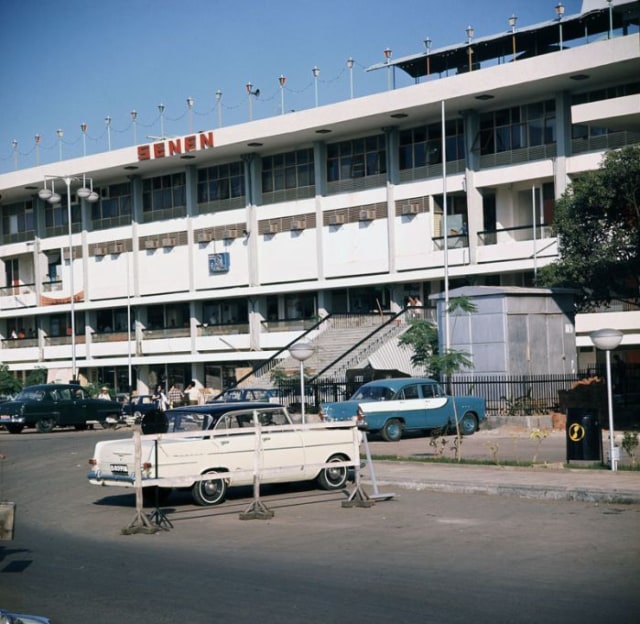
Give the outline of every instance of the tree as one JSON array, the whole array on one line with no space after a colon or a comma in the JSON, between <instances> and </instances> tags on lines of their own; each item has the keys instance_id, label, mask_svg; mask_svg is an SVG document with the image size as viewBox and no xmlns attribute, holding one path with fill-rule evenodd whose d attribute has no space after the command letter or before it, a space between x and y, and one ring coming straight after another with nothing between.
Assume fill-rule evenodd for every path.
<instances>
[{"instance_id":1,"label":"tree","mask_svg":"<svg viewBox=\"0 0 640 624\"><path fill-rule=\"evenodd\" d=\"M579 292L576 302L579 311L588 311L599 306L610 304L615 298L633 304L640 304L640 145L607 152L599 169L577 177L556 204L553 229L559 241L559 259L538 272L538 283L545 286L574 288Z\"/></svg>"},{"instance_id":2,"label":"tree","mask_svg":"<svg viewBox=\"0 0 640 624\"><path fill-rule=\"evenodd\" d=\"M21 391L22 385L18 379L11 372L6 364L0 364L0 395L11 395Z\"/></svg>"},{"instance_id":3,"label":"tree","mask_svg":"<svg viewBox=\"0 0 640 624\"><path fill-rule=\"evenodd\" d=\"M426 373L436 377L449 376L463 368L473 368L473 363L469 358L469 354L465 352L439 348L437 325L429 321L417 319L409 321L409 329L399 338L399 345L413 349L411 361L414 366L424 368ZM453 299L449 303L448 313L459 311L467 313L475 312L476 306L465 296Z\"/></svg>"}]
</instances>

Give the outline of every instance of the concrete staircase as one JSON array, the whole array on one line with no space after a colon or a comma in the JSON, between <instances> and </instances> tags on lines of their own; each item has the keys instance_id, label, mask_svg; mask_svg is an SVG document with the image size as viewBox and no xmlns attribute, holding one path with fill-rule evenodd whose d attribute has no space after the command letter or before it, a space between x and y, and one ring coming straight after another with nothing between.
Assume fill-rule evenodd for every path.
<instances>
[{"instance_id":1,"label":"concrete staircase","mask_svg":"<svg viewBox=\"0 0 640 624\"><path fill-rule=\"evenodd\" d=\"M305 375L312 378L319 374L324 378L343 378L347 369L359 368L371 363L372 357L377 363L376 368L397 369L412 375L422 374L410 364L410 350L398 346L398 339L408 326L402 316L385 326L390 317L381 315L337 315L329 318L322 328L313 338L308 340L314 347L314 354L303 363ZM271 370L260 371L242 382L241 386L271 387ZM300 362L294 358L287 355L273 366L289 375L298 375L300 370ZM351 347L363 341L355 350L350 351Z\"/></svg>"}]
</instances>

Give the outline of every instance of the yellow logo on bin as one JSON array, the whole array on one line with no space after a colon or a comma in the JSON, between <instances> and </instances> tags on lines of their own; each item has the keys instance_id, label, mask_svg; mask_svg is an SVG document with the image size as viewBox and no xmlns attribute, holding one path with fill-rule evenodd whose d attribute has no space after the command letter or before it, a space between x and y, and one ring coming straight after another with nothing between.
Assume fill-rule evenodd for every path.
<instances>
[{"instance_id":1,"label":"yellow logo on bin","mask_svg":"<svg viewBox=\"0 0 640 624\"><path fill-rule=\"evenodd\" d=\"M585 434L585 429L580 423L574 423L570 425L568 433L570 440L574 442L579 442L584 438Z\"/></svg>"}]
</instances>

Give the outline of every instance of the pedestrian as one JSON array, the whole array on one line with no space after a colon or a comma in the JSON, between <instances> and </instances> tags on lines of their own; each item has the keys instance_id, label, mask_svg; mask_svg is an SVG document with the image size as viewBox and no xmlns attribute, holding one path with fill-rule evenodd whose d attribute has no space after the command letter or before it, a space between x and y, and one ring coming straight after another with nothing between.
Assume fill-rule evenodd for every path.
<instances>
[{"instance_id":1,"label":"pedestrian","mask_svg":"<svg viewBox=\"0 0 640 624\"><path fill-rule=\"evenodd\" d=\"M198 405L200 397L200 392L196 386L195 382L191 381L185 389L185 393L184 393L187 398L189 405Z\"/></svg>"},{"instance_id":2,"label":"pedestrian","mask_svg":"<svg viewBox=\"0 0 640 624\"><path fill-rule=\"evenodd\" d=\"M160 383L156 389L154 396L154 400L156 401L157 408L163 412L167 410L169 406L169 403L163 387Z\"/></svg>"},{"instance_id":3,"label":"pedestrian","mask_svg":"<svg viewBox=\"0 0 640 624\"><path fill-rule=\"evenodd\" d=\"M110 394L109 393L108 388L103 386L100 391L97 398L103 400L111 400Z\"/></svg>"},{"instance_id":4,"label":"pedestrian","mask_svg":"<svg viewBox=\"0 0 640 624\"><path fill-rule=\"evenodd\" d=\"M167 396L169 403L169 407L172 408L181 406L183 401L183 395L179 387L173 384L169 390Z\"/></svg>"}]
</instances>

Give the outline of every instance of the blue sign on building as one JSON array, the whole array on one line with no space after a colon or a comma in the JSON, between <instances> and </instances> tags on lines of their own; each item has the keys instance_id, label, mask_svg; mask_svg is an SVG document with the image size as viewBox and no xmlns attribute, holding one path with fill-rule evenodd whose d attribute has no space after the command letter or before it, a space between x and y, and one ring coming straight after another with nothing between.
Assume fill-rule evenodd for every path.
<instances>
[{"instance_id":1,"label":"blue sign on building","mask_svg":"<svg viewBox=\"0 0 640 624\"><path fill-rule=\"evenodd\" d=\"M230 255L227 251L222 253L217 253L208 255L209 269L209 274L225 273L229 271L230 261Z\"/></svg>"}]
</instances>

